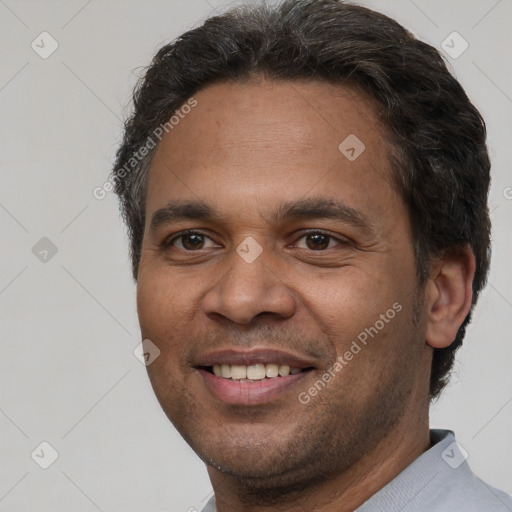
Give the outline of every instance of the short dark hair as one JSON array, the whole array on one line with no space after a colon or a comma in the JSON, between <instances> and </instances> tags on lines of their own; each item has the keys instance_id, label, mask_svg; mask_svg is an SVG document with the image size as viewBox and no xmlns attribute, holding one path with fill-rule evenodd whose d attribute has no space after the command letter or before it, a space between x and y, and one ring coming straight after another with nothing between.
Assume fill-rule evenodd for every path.
<instances>
[{"instance_id":1,"label":"short dark hair","mask_svg":"<svg viewBox=\"0 0 512 512\"><path fill-rule=\"evenodd\" d=\"M456 350L461 344L479 293L485 284L490 260L490 223L487 202L490 179L485 123L435 48L415 38L397 22L382 14L338 0L286 0L276 5L241 6L207 20L203 25L188 31L159 50L134 92L134 112L125 124L124 138L118 152L112 175L130 237L133 278L137 279L145 221L146 184L153 148L142 158L134 158L155 134L192 95L209 84L230 81L244 81L259 75L278 80L314 79L351 87L371 97L379 109L390 143L390 160L398 188L409 209L414 238L414 247L420 285L426 281L432 256L469 246L476 256L476 271L473 282L472 308L462 324L454 341L448 348L434 350L431 373L430 396L436 398L447 382Z\"/></svg>"}]
</instances>

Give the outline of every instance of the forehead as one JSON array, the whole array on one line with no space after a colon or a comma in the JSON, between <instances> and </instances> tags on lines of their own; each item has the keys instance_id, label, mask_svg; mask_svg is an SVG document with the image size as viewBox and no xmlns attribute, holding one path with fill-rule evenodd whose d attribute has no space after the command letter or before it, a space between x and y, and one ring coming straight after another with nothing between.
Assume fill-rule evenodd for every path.
<instances>
[{"instance_id":1,"label":"forehead","mask_svg":"<svg viewBox=\"0 0 512 512\"><path fill-rule=\"evenodd\" d=\"M196 153L184 155L180 150L182 139L187 138L191 144L207 149L224 149L233 153L242 145L242 150L247 147L292 148L304 154L323 148L333 150L349 135L356 135L368 146L372 147L374 153L383 147L385 127L378 117L378 109L375 102L352 87L346 87L326 82L309 80L277 81L260 78L245 82L230 82L216 83L201 90L194 96L198 105L180 121L165 137L167 144L160 144L159 148L170 147L181 156L186 156L188 161L194 161Z\"/></svg>"},{"instance_id":2,"label":"forehead","mask_svg":"<svg viewBox=\"0 0 512 512\"><path fill-rule=\"evenodd\" d=\"M243 83L238 82L216 83L201 90L193 96L198 103L162 139L158 145L151 165L148 187L148 205L157 208L173 199L207 199L216 202L248 202L260 193L284 203L312 193L316 196L337 191L347 200L358 193L368 196L385 192L392 182L389 161L390 146L386 140L384 127L371 100L354 89L319 81L274 81L261 78Z\"/></svg>"}]
</instances>

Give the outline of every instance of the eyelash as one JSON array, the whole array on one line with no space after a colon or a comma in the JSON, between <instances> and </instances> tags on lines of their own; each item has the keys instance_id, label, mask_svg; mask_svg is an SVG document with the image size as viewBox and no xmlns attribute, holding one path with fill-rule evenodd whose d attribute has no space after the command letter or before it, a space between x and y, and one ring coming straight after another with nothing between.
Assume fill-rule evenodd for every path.
<instances>
[{"instance_id":1,"label":"eyelash","mask_svg":"<svg viewBox=\"0 0 512 512\"><path fill-rule=\"evenodd\" d=\"M211 239L208 235L199 231L195 230L185 230L187 231L180 232L167 239L163 243L163 247L168 248L172 247L173 243L177 240L188 235L195 234ZM301 236L296 240L299 240L309 235L316 234L320 234L330 238L331 239L336 241L340 245L348 245L349 241L345 239L339 238L334 236L328 232L321 230L316 229L302 232ZM188 252L197 252L201 250L200 248L196 251L191 250L179 249ZM311 249L311 251L316 252L323 252L330 249L326 249L315 251Z\"/></svg>"}]
</instances>

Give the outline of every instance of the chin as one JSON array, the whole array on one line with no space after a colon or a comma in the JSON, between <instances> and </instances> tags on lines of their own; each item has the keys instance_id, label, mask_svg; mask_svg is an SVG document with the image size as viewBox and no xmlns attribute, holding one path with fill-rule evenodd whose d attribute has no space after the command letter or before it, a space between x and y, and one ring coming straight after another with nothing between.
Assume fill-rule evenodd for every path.
<instances>
[{"instance_id":1,"label":"chin","mask_svg":"<svg viewBox=\"0 0 512 512\"><path fill-rule=\"evenodd\" d=\"M214 469L238 479L258 480L262 479L275 478L293 469L298 462L294 460L297 456L296 451L294 457L285 454L293 453L286 439L286 435L281 434L279 438L273 438L265 432L247 432L251 429L242 429L235 434L232 428L219 432L217 437L210 429L208 436L199 436L199 440L188 438L192 448L203 461ZM206 444L204 439L210 439Z\"/></svg>"},{"instance_id":2,"label":"chin","mask_svg":"<svg viewBox=\"0 0 512 512\"><path fill-rule=\"evenodd\" d=\"M276 451L269 453L263 453L258 447L240 453L236 451L225 453L219 453L218 457L203 457L198 453L207 465L210 478L214 478L215 474L222 473L224 477L229 476L238 490L240 499L248 505L259 505L266 504L274 508L282 502L302 496L305 488L310 488L323 483L332 476L325 471L324 465L310 464L287 457L276 457Z\"/></svg>"}]
</instances>

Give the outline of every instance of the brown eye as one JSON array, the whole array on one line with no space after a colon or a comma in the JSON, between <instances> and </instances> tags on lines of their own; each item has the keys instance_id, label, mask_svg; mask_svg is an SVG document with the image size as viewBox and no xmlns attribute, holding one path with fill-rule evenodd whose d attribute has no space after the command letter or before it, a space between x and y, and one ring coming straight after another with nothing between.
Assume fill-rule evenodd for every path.
<instances>
[{"instance_id":1,"label":"brown eye","mask_svg":"<svg viewBox=\"0 0 512 512\"><path fill-rule=\"evenodd\" d=\"M182 245L185 249L189 250L200 249L204 244L204 236L199 234L191 234L185 235L181 237L182 241Z\"/></svg>"},{"instance_id":2,"label":"brown eye","mask_svg":"<svg viewBox=\"0 0 512 512\"><path fill-rule=\"evenodd\" d=\"M328 233L320 231L310 231L301 236L296 243L295 247L308 250L317 251L322 251L340 246L347 246L350 242L343 237L338 238Z\"/></svg>"},{"instance_id":3,"label":"brown eye","mask_svg":"<svg viewBox=\"0 0 512 512\"><path fill-rule=\"evenodd\" d=\"M320 250L328 248L331 237L322 233L316 233L314 234L310 234L305 237L308 249L315 250Z\"/></svg>"},{"instance_id":4,"label":"brown eye","mask_svg":"<svg viewBox=\"0 0 512 512\"><path fill-rule=\"evenodd\" d=\"M207 236L202 233L198 232L188 232L176 236L165 243L165 247L173 247L180 250L189 251L193 251L202 249L207 248L206 245L209 241L213 245L213 241ZM212 245L208 246L212 248Z\"/></svg>"}]
</instances>

